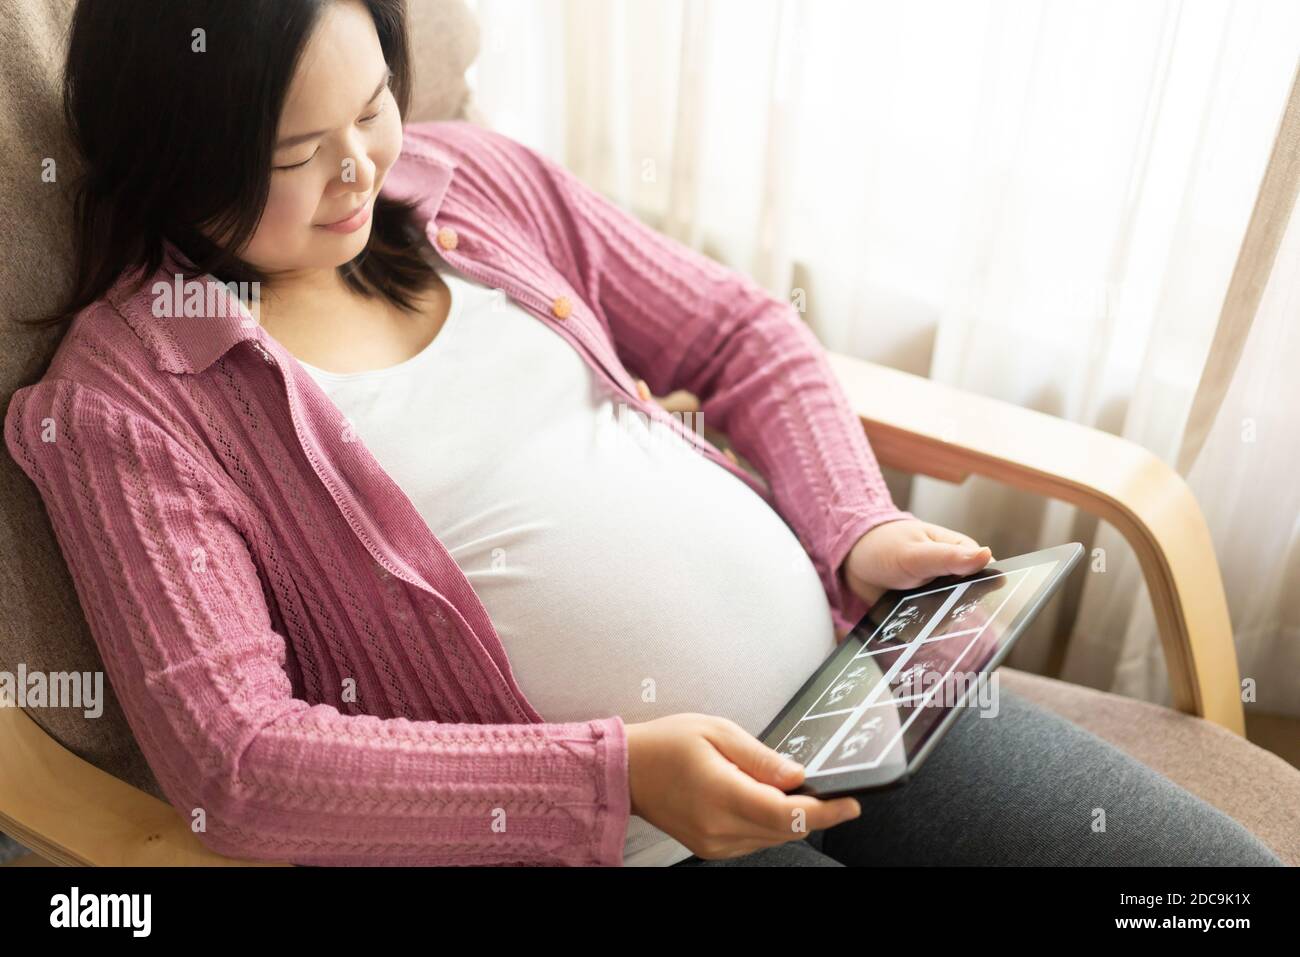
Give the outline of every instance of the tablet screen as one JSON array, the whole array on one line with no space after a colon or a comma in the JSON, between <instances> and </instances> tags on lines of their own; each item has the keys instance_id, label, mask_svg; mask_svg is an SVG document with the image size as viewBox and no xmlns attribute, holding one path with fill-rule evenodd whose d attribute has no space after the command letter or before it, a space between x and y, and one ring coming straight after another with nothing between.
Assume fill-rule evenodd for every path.
<instances>
[{"instance_id":1,"label":"tablet screen","mask_svg":"<svg viewBox=\"0 0 1300 957\"><path fill-rule=\"evenodd\" d=\"M827 783L836 776L850 774L856 787L879 785L900 778L946 716L959 707L995 708L987 686L978 681L1004 647L1021 630L1054 581L1060 561L1046 561L1003 570L992 565L976 574L936 587L891 594L878 601L762 737L763 742L805 766L805 786Z\"/></svg>"}]
</instances>

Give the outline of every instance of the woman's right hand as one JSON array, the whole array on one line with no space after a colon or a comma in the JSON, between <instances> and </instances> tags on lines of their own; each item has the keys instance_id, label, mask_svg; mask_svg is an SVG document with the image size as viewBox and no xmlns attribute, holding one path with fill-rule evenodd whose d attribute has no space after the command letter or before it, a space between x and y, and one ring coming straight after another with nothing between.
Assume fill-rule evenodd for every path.
<instances>
[{"instance_id":1,"label":"woman's right hand","mask_svg":"<svg viewBox=\"0 0 1300 957\"><path fill-rule=\"evenodd\" d=\"M670 835L703 860L738 857L769 846L806 838L812 831L825 829L858 816L861 806L851 797L829 799L783 793L802 783L805 769L766 746L730 719L698 713L679 713L648 721L626 725L631 812ZM785 774L785 764L793 764L794 774Z\"/></svg>"}]
</instances>

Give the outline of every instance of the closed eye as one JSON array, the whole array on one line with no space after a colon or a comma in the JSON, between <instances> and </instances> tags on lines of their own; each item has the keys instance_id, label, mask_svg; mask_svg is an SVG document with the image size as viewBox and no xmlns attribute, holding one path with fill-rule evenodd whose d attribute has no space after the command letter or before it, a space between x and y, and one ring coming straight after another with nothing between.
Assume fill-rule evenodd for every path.
<instances>
[{"instance_id":1,"label":"closed eye","mask_svg":"<svg viewBox=\"0 0 1300 957\"><path fill-rule=\"evenodd\" d=\"M369 124L375 121L383 113L384 103L382 100L380 105L373 114L361 118L359 122Z\"/></svg>"},{"instance_id":2,"label":"closed eye","mask_svg":"<svg viewBox=\"0 0 1300 957\"><path fill-rule=\"evenodd\" d=\"M274 169L281 170L289 170L301 168L308 164L315 156L319 150L319 146L316 151L309 157L305 160L299 163L285 166L280 166L274 167Z\"/></svg>"}]
</instances>

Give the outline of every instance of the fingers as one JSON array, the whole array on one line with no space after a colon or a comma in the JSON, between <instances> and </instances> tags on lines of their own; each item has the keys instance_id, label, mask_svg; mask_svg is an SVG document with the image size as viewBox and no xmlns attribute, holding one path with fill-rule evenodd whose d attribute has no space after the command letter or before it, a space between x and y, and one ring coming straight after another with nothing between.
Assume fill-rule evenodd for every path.
<instances>
[{"instance_id":1,"label":"fingers","mask_svg":"<svg viewBox=\"0 0 1300 957\"><path fill-rule=\"evenodd\" d=\"M987 546L981 547L973 553L964 546L949 546L952 550L948 568L950 573L961 575L973 574L986 566L991 559L991 551Z\"/></svg>"},{"instance_id":2,"label":"fingers","mask_svg":"<svg viewBox=\"0 0 1300 957\"><path fill-rule=\"evenodd\" d=\"M926 531L930 538L937 542L964 547L966 549L976 549L980 547L974 539L962 533L930 523L926 523Z\"/></svg>"},{"instance_id":3,"label":"fingers","mask_svg":"<svg viewBox=\"0 0 1300 957\"><path fill-rule=\"evenodd\" d=\"M860 813L858 802L850 797L825 800L808 795L787 795L783 791L803 783L803 767L792 761L794 774L786 775L782 767L789 759L763 744L734 722L721 723L715 737L710 737L720 756L728 760L736 777L733 801L722 811L732 816L733 821L718 825L745 835L757 827L773 839L790 840L812 831L831 827Z\"/></svg>"},{"instance_id":4,"label":"fingers","mask_svg":"<svg viewBox=\"0 0 1300 957\"><path fill-rule=\"evenodd\" d=\"M824 799L809 795L789 795L778 792L768 786L752 780L738 784L736 803L729 809L739 820L752 827L761 829L775 839L788 839L801 837L813 831L827 829L859 815L860 804L852 796Z\"/></svg>"},{"instance_id":5,"label":"fingers","mask_svg":"<svg viewBox=\"0 0 1300 957\"><path fill-rule=\"evenodd\" d=\"M936 576L943 573L962 574L969 574L979 570L993 560L991 550L986 546L981 546L971 537L959 532L931 523L926 523L925 529L932 541L945 547L937 550L930 550L927 559L934 563L931 567L931 573Z\"/></svg>"},{"instance_id":6,"label":"fingers","mask_svg":"<svg viewBox=\"0 0 1300 957\"><path fill-rule=\"evenodd\" d=\"M900 566L913 580L907 587L918 585L944 574L970 574L984 567L991 559L991 550L986 546L930 542L917 544L900 556Z\"/></svg>"},{"instance_id":7,"label":"fingers","mask_svg":"<svg viewBox=\"0 0 1300 957\"><path fill-rule=\"evenodd\" d=\"M722 755L751 778L780 789L797 786L803 779L803 766L765 745L734 722L726 720L706 735Z\"/></svg>"}]
</instances>

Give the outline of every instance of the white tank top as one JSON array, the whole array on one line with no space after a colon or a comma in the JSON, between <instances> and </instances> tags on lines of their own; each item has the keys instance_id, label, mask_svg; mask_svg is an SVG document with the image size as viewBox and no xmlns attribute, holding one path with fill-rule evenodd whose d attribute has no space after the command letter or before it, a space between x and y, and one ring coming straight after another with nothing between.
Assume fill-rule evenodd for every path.
<instances>
[{"instance_id":1,"label":"white tank top","mask_svg":"<svg viewBox=\"0 0 1300 957\"><path fill-rule=\"evenodd\" d=\"M302 364L346 417L360 439L405 493L468 578L503 642L515 680L546 722L569 722L618 715L628 724L686 711L726 716L757 736L836 646L831 615L817 572L786 523L750 487L688 445L682 437L625 409L567 340L504 295L438 261L437 269L451 291L451 309L442 329L420 353L390 368L340 375ZM686 847L634 814L625 837L624 865L670 865L691 855Z\"/></svg>"}]
</instances>

